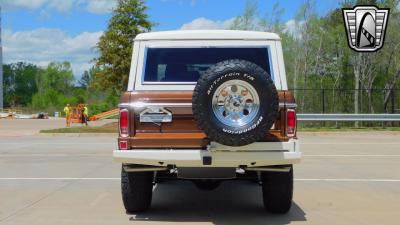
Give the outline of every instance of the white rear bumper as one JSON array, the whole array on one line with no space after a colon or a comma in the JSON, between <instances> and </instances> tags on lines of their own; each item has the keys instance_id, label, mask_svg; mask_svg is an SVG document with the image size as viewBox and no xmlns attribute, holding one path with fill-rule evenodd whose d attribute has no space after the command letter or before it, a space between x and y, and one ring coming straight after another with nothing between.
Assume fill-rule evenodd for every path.
<instances>
[{"instance_id":1,"label":"white rear bumper","mask_svg":"<svg viewBox=\"0 0 400 225\"><path fill-rule=\"evenodd\" d=\"M178 167L237 167L240 165L244 165L250 167L255 167L275 165L285 165L299 163L301 158L301 153L299 149L299 142L296 140L291 140L287 142L260 142L241 147L230 147L217 144L212 144L209 150L187 149L173 149L169 150L161 149L145 149L123 150L117 150L113 151L113 156L115 161L125 163L160 166L174 165ZM211 165L203 165L203 157L211 157Z\"/></svg>"}]
</instances>

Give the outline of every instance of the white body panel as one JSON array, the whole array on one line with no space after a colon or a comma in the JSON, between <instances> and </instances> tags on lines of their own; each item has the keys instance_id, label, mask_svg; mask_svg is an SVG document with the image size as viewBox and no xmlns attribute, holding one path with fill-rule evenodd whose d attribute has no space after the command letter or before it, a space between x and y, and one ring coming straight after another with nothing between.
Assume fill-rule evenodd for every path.
<instances>
[{"instance_id":1,"label":"white body panel","mask_svg":"<svg viewBox=\"0 0 400 225\"><path fill-rule=\"evenodd\" d=\"M297 140L291 140L287 142L259 142L240 147L232 147L220 145L211 145L209 150L196 150L192 149L188 150L178 149L173 150L157 149L114 150L113 154L114 160L118 162L146 165L159 166L162 161L164 166L169 165L175 165L178 167L238 167L244 165L250 167L254 167L278 165L285 165L294 164L300 162L301 157L301 153L299 148L299 144ZM212 156L212 165L203 165L203 156Z\"/></svg>"},{"instance_id":2,"label":"white body panel","mask_svg":"<svg viewBox=\"0 0 400 225\"><path fill-rule=\"evenodd\" d=\"M177 30L175 31L163 31L159 32L143 33L136 36L135 40L280 40L280 37L274 33L251 31L227 30Z\"/></svg>"},{"instance_id":3,"label":"white body panel","mask_svg":"<svg viewBox=\"0 0 400 225\"><path fill-rule=\"evenodd\" d=\"M146 60L146 49L151 48L203 48L234 47L238 48L245 47L268 47L271 70L271 75L274 79L277 90L287 90L286 77L283 59L283 55L279 36L277 34L262 32L238 31L203 31L180 31L158 32L139 34L135 39L128 87L128 91L139 90L194 90L195 82L175 82L171 83L165 82L143 82L144 67Z\"/></svg>"}]
</instances>

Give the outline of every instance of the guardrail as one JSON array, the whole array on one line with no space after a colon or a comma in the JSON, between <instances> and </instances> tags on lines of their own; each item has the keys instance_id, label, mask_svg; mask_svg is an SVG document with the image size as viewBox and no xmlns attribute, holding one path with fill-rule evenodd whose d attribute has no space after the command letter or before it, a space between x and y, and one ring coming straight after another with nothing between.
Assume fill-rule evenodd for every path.
<instances>
[{"instance_id":1,"label":"guardrail","mask_svg":"<svg viewBox=\"0 0 400 225\"><path fill-rule=\"evenodd\" d=\"M389 122L400 121L400 114L297 114L297 120L300 121L359 121L380 122Z\"/></svg>"}]
</instances>

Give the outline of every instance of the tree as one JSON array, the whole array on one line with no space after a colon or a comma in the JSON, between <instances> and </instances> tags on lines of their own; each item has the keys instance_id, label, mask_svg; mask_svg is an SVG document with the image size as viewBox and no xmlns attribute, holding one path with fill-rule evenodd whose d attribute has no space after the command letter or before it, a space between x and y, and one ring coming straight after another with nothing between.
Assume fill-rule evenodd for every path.
<instances>
[{"instance_id":1,"label":"tree","mask_svg":"<svg viewBox=\"0 0 400 225\"><path fill-rule=\"evenodd\" d=\"M285 11L283 7L282 9L278 1L273 5L272 12L270 13L266 13L264 17L260 19L259 24L259 25L263 31L273 32L276 33L283 34L285 29L285 25L283 24L281 20L283 15Z\"/></svg>"},{"instance_id":2,"label":"tree","mask_svg":"<svg viewBox=\"0 0 400 225\"><path fill-rule=\"evenodd\" d=\"M257 30L257 4L258 3L253 0L247 0L245 8L243 14L235 18L232 25L231 25L230 29L235 30Z\"/></svg>"},{"instance_id":3,"label":"tree","mask_svg":"<svg viewBox=\"0 0 400 225\"><path fill-rule=\"evenodd\" d=\"M389 21L387 27L385 43L384 47L377 54L377 59L385 59L378 63L381 67L381 72L386 78L384 86L385 90L383 101L383 107L385 113L389 111L388 108L389 100L394 100L394 90L397 84L400 79L400 63L399 65L400 57L399 51L400 49L400 33L398 32L400 28L400 15L399 0L388 0L383 2L383 6L391 8ZM394 111L394 105L392 105L392 111Z\"/></svg>"},{"instance_id":4,"label":"tree","mask_svg":"<svg viewBox=\"0 0 400 225\"><path fill-rule=\"evenodd\" d=\"M74 86L75 79L69 62L50 62L46 69L41 72L37 77L37 85L39 89L39 93L47 90L52 89L65 95L69 94Z\"/></svg>"},{"instance_id":5,"label":"tree","mask_svg":"<svg viewBox=\"0 0 400 225\"><path fill-rule=\"evenodd\" d=\"M32 97L32 106L37 109L59 108L68 103L73 104L79 103L73 92L75 88L74 85L75 80L72 71L71 66L69 62L51 62L46 69L42 70L41 71L36 78L36 84L38 88L38 92Z\"/></svg>"},{"instance_id":6,"label":"tree","mask_svg":"<svg viewBox=\"0 0 400 225\"><path fill-rule=\"evenodd\" d=\"M311 0L307 0L301 7L295 20L301 30L295 39L298 43L297 57L295 61L297 63L296 67L298 71L295 72L299 78L295 77L294 85L298 85L297 82L301 85L303 90L301 96L300 107L302 110L306 108L306 103L308 99L306 88L311 88L312 86L308 78L313 75L319 80L324 77L319 75L324 72L317 70L320 64L319 62L322 57L322 46L325 32L322 29L322 20L318 17Z\"/></svg>"},{"instance_id":7,"label":"tree","mask_svg":"<svg viewBox=\"0 0 400 225\"><path fill-rule=\"evenodd\" d=\"M32 97L37 91L36 78L40 70L41 69L32 64L21 62L17 62L19 63L7 64L4 65L4 94L5 106L10 107L22 106L26 106L31 103Z\"/></svg>"},{"instance_id":8,"label":"tree","mask_svg":"<svg viewBox=\"0 0 400 225\"><path fill-rule=\"evenodd\" d=\"M97 45L101 55L95 60L97 66L101 69L98 73L101 85L105 89L112 89L116 92L120 92L127 86L131 61L133 40L137 34L150 31L153 24L148 20L148 16L146 13L147 7L143 0L118 0L118 4L109 22L107 29L101 37Z\"/></svg>"},{"instance_id":9,"label":"tree","mask_svg":"<svg viewBox=\"0 0 400 225\"><path fill-rule=\"evenodd\" d=\"M83 73L81 78L78 82L81 87L87 89L89 88L91 82L91 78L92 78L89 73L90 72L85 70L84 73Z\"/></svg>"},{"instance_id":10,"label":"tree","mask_svg":"<svg viewBox=\"0 0 400 225\"><path fill-rule=\"evenodd\" d=\"M98 67L94 66L89 69L90 70L84 71L84 72L81 78L78 82L80 85L85 91L84 96L86 104L87 103L91 104L92 100L99 99L104 100L104 91L101 91L99 87L98 78L97 80L97 75L100 71Z\"/></svg>"}]
</instances>

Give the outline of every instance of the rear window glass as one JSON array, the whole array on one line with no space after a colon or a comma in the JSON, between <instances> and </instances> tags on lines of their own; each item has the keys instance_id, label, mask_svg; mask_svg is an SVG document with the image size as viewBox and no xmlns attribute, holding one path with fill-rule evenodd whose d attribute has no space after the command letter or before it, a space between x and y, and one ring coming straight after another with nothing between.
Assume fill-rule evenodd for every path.
<instances>
[{"instance_id":1,"label":"rear window glass","mask_svg":"<svg viewBox=\"0 0 400 225\"><path fill-rule=\"evenodd\" d=\"M219 62L230 59L240 59L252 62L258 65L270 74L270 68L267 47L250 48L150 48L146 49L146 53L144 77L144 82L196 82L202 73L203 73L211 66Z\"/></svg>"}]
</instances>

